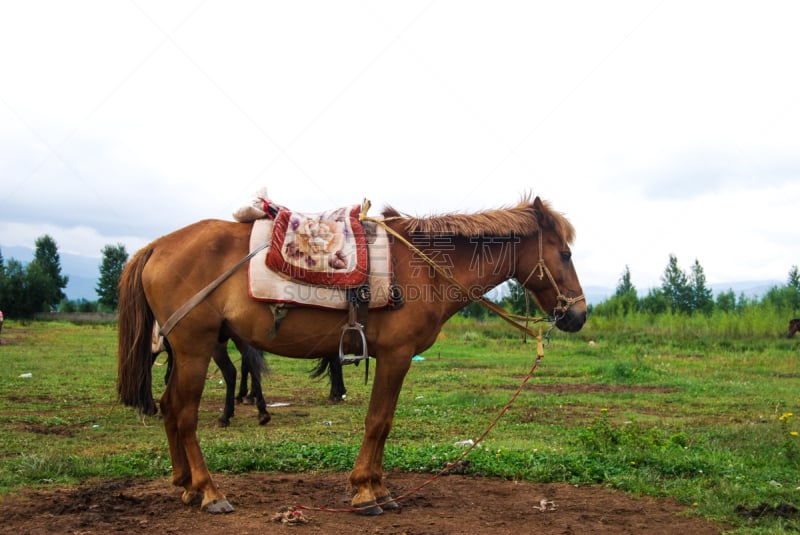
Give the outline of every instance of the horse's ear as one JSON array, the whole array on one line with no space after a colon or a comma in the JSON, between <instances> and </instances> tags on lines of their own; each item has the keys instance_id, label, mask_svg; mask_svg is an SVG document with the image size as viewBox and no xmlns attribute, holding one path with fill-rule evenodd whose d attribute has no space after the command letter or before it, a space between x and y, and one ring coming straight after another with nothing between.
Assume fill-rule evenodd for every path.
<instances>
[{"instance_id":1,"label":"horse's ear","mask_svg":"<svg viewBox=\"0 0 800 535\"><path fill-rule=\"evenodd\" d=\"M554 227L554 222L550 214L549 210L539 196L536 196L533 202L533 206L537 214L537 219L541 227Z\"/></svg>"}]
</instances>

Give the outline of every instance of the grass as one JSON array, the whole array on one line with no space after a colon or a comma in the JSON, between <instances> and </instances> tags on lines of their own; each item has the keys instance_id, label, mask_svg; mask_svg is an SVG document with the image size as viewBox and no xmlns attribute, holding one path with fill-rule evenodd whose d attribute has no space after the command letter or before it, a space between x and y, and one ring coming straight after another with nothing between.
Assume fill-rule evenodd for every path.
<instances>
[{"instance_id":1,"label":"grass","mask_svg":"<svg viewBox=\"0 0 800 535\"><path fill-rule=\"evenodd\" d=\"M800 379L796 341L779 338L784 325L745 327L728 318L719 331L695 318L667 317L662 328L654 318L591 321L578 335L555 334L535 375L511 409L469 458L472 474L547 482L604 485L636 494L672 497L691 507L695 514L734 525L736 533L769 533L800 530L798 518L743 518L735 508L784 503L800 507ZM116 403L115 325L6 321L2 334L0 388L0 493L12 493L24 488L76 483L91 477L164 477L171 471L164 431L158 418L142 418ZM414 361L403 390L385 456L385 468L434 473L463 450L455 443L479 436L511 396L534 361L535 344L524 344L511 328L493 319L483 323L454 317L422 361ZM259 428L253 407L240 405L229 429L215 427L224 393L220 375L212 363L200 411L199 434L209 468L214 472L349 470L358 450L370 385L364 385L364 367L346 367L347 402L336 406L327 405L327 382L308 379L311 362L269 357L271 370L265 382L268 401L287 401L290 406L272 409L273 421ZM156 395L162 388L163 367L154 367Z\"/></svg>"}]
</instances>

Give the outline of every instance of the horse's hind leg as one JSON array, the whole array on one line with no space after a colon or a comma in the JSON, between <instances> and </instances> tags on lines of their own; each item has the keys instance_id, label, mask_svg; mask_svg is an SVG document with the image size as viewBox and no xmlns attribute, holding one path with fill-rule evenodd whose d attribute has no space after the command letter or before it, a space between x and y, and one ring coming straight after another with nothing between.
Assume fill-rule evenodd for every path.
<instances>
[{"instance_id":1,"label":"horse's hind leg","mask_svg":"<svg viewBox=\"0 0 800 535\"><path fill-rule=\"evenodd\" d=\"M239 391L236 397L236 402L241 404L247 402L248 391L247 384L247 379L251 372L249 367L244 357L242 353L241 378ZM237 347L238 350L238 344Z\"/></svg>"},{"instance_id":2,"label":"horse's hind leg","mask_svg":"<svg viewBox=\"0 0 800 535\"><path fill-rule=\"evenodd\" d=\"M262 390L261 381L262 374L266 366L263 353L254 347L234 337L234 342L242 357L242 374L244 379L245 373L249 373L251 377L251 388L249 396L256 404L259 414L259 425L265 425L271 420L271 416L267 410L265 401ZM246 394L246 387L243 382L243 390ZM240 390L240 396L244 393Z\"/></svg>"},{"instance_id":3,"label":"horse's hind leg","mask_svg":"<svg viewBox=\"0 0 800 535\"><path fill-rule=\"evenodd\" d=\"M198 497L202 497L201 508L212 513L224 513L233 511L233 508L222 493L218 490L210 475L197 439L198 410L210 359L209 350L194 349L195 358L184 351L183 345L176 343L173 347L174 351L175 365L161 402L165 428L168 438L173 469L172 484L185 488L182 499L185 504L194 503ZM215 339L209 346L214 347Z\"/></svg>"},{"instance_id":4,"label":"horse's hind leg","mask_svg":"<svg viewBox=\"0 0 800 535\"><path fill-rule=\"evenodd\" d=\"M329 357L330 390L329 395L329 401L333 403L338 403L344 400L346 393L346 388L344 382L342 364L338 357Z\"/></svg>"},{"instance_id":5,"label":"horse's hind leg","mask_svg":"<svg viewBox=\"0 0 800 535\"><path fill-rule=\"evenodd\" d=\"M230 418L234 416L235 406L234 398L236 383L236 369L230 358L227 348L227 342L221 342L216 347L213 354L214 360L221 372L226 386L225 404L223 413L218 419L218 426L222 427L226 427L230 425Z\"/></svg>"},{"instance_id":6,"label":"horse's hind leg","mask_svg":"<svg viewBox=\"0 0 800 535\"><path fill-rule=\"evenodd\" d=\"M261 383L261 378L259 373L252 373L251 377L252 381L251 386L251 393L255 398L257 407L259 414L259 425L265 425L272 419L266 407L266 403L263 395ZM251 358L262 358L259 354L251 354Z\"/></svg>"}]
</instances>

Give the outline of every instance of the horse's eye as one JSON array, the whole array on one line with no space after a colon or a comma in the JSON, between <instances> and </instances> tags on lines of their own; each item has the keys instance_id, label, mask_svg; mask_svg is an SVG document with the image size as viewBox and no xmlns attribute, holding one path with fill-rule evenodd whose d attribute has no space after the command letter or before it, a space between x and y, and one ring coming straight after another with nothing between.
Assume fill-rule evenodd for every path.
<instances>
[{"instance_id":1,"label":"horse's eye","mask_svg":"<svg viewBox=\"0 0 800 535\"><path fill-rule=\"evenodd\" d=\"M570 261L571 257L571 251L567 250L565 251L560 251L560 253L562 260L566 262Z\"/></svg>"}]
</instances>

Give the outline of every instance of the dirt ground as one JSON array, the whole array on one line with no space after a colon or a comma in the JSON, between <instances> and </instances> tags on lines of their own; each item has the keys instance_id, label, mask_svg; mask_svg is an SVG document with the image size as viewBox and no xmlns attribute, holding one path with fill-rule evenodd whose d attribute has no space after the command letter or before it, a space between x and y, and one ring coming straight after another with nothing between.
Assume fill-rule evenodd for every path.
<instances>
[{"instance_id":1,"label":"dirt ground","mask_svg":"<svg viewBox=\"0 0 800 535\"><path fill-rule=\"evenodd\" d=\"M192 534L320 533L329 534L450 534L483 533L519 535L523 533L552 534L719 534L724 527L686 514L686 508L672 501L636 498L600 487L577 487L564 484L540 484L458 475L443 476L402 502L402 509L374 517L300 509L299 518L307 522L282 522L272 518L278 516L286 519L297 515L279 513L287 507L298 505L346 509L349 505L345 474L289 474L259 473L236 476L215 475L216 480L237 511L226 515L211 515L181 503L179 489L170 486L167 480L100 480L77 487L31 492L0 498L0 533L17 535L36 534L105 534L109 533ZM418 474L388 473L387 485L397 497L425 482L429 476Z\"/></svg>"}]
</instances>

